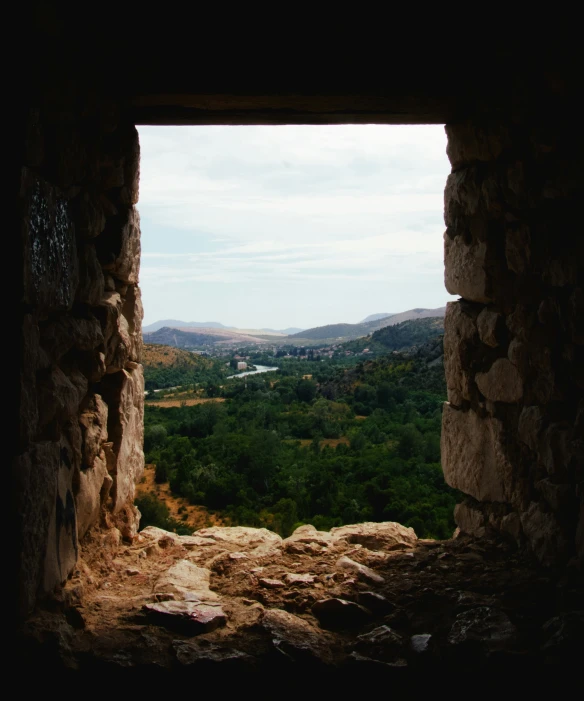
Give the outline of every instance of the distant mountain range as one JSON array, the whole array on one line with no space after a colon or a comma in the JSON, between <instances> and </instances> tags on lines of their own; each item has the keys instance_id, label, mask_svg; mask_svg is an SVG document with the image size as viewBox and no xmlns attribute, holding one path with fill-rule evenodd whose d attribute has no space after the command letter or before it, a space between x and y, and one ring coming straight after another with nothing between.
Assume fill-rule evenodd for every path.
<instances>
[{"instance_id":1,"label":"distant mountain range","mask_svg":"<svg viewBox=\"0 0 584 701\"><path fill-rule=\"evenodd\" d=\"M279 333L289 335L296 333L302 332L303 330L302 328L294 327L289 327L289 328L278 330L267 328L260 329L263 331L270 333Z\"/></svg>"},{"instance_id":2,"label":"distant mountain range","mask_svg":"<svg viewBox=\"0 0 584 701\"><path fill-rule=\"evenodd\" d=\"M180 320L170 319L160 320L143 327L143 333L152 333L164 328L173 328L177 329L192 328L221 329L232 331L241 331L236 327L228 326L224 325L219 322L185 322ZM280 330L264 328L258 330L268 333L282 334L287 335L300 332L304 329L294 327L291 327Z\"/></svg>"},{"instance_id":3,"label":"distant mountain range","mask_svg":"<svg viewBox=\"0 0 584 701\"><path fill-rule=\"evenodd\" d=\"M376 314L372 314L368 316L360 322L358 323L366 323L370 321L374 321L382 319L394 315L393 313L378 313Z\"/></svg>"},{"instance_id":4,"label":"distant mountain range","mask_svg":"<svg viewBox=\"0 0 584 701\"><path fill-rule=\"evenodd\" d=\"M185 327L181 328L163 327L151 332L143 333L144 343L149 344L162 344L190 350L198 349L219 344L234 346L261 344L269 342L280 341L288 337L283 334L262 334L260 330L254 334L243 332L239 330L231 330L227 328L199 327Z\"/></svg>"},{"instance_id":5,"label":"distant mountain range","mask_svg":"<svg viewBox=\"0 0 584 701\"><path fill-rule=\"evenodd\" d=\"M446 306L434 309L416 308L403 312L386 316L374 315L378 319L372 319L356 324L335 324L312 328L289 336L287 340L301 344L303 339L309 341L346 341L361 337L366 336L382 328L395 325L405 321L433 317L444 317Z\"/></svg>"},{"instance_id":6,"label":"distant mountain range","mask_svg":"<svg viewBox=\"0 0 584 701\"><path fill-rule=\"evenodd\" d=\"M417 308L394 314L372 314L359 324L344 323L327 325L304 330L292 327L280 330L266 328L254 330L229 327L217 322L186 322L171 319L158 321L143 328L144 342L169 345L179 348L192 349L219 344L244 345L244 344L287 343L298 345L325 343L344 342L369 335L380 329L406 321L434 317L444 317L445 307L435 309Z\"/></svg>"},{"instance_id":7,"label":"distant mountain range","mask_svg":"<svg viewBox=\"0 0 584 701\"><path fill-rule=\"evenodd\" d=\"M143 333L149 333L157 331L162 328L166 327L171 328L218 328L222 329L233 328L231 327L227 327L218 322L187 322L171 319L157 321L142 328Z\"/></svg>"}]
</instances>

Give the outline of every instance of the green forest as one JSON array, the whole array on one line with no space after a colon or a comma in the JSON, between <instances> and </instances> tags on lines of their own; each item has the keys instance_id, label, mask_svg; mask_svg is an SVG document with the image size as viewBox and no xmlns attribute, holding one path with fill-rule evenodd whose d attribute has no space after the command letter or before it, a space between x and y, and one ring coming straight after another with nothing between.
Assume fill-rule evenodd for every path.
<instances>
[{"instance_id":1,"label":"green forest","mask_svg":"<svg viewBox=\"0 0 584 701\"><path fill-rule=\"evenodd\" d=\"M234 525L265 526L285 536L301 523L311 523L320 529L364 521L396 521L414 528L419 537L449 538L454 528L453 509L458 495L444 483L440 462L441 407L446 395L443 366L438 358L442 343L440 338L412 354L390 354L349 366L327 359L316 361L277 358L281 371L225 381L213 389L227 401L169 408L146 406L144 444L147 462L156 464L156 481L170 483L171 491L220 514Z\"/></svg>"},{"instance_id":2,"label":"green forest","mask_svg":"<svg viewBox=\"0 0 584 701\"><path fill-rule=\"evenodd\" d=\"M384 354L390 351L402 351L423 345L432 339L440 338L444 331L444 321L442 317L428 317L430 318L410 320L380 329L368 336L356 339L343 344L343 349L359 352L366 348L371 352Z\"/></svg>"},{"instance_id":3,"label":"green forest","mask_svg":"<svg viewBox=\"0 0 584 701\"><path fill-rule=\"evenodd\" d=\"M145 389L148 391L179 386L201 384L205 386L218 386L229 373L225 363L219 359L202 356L189 351L159 344L144 344L142 361L144 369Z\"/></svg>"}]
</instances>

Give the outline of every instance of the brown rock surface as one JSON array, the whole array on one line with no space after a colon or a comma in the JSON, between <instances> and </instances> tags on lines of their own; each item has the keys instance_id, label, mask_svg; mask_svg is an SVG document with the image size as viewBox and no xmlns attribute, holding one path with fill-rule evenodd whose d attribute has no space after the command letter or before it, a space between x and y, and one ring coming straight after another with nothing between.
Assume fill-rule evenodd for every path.
<instances>
[{"instance_id":1,"label":"brown rock surface","mask_svg":"<svg viewBox=\"0 0 584 701\"><path fill-rule=\"evenodd\" d=\"M383 582L384 580L382 576L377 574L367 566L357 562L346 556L342 556L336 563L336 568L350 572L354 574L359 578L371 584L378 584Z\"/></svg>"},{"instance_id":2,"label":"brown rock surface","mask_svg":"<svg viewBox=\"0 0 584 701\"><path fill-rule=\"evenodd\" d=\"M240 526L235 527L213 527L201 529L196 531L195 535L202 537L211 539L218 543L230 546L236 546L237 549L248 550L254 550L261 546L278 547L282 542L282 538L277 534L263 528L259 529Z\"/></svg>"},{"instance_id":3,"label":"brown rock surface","mask_svg":"<svg viewBox=\"0 0 584 701\"><path fill-rule=\"evenodd\" d=\"M157 624L187 635L196 635L211 632L226 623L226 617L220 605L195 603L188 601L165 601L157 603L143 605L148 619Z\"/></svg>"},{"instance_id":4,"label":"brown rock surface","mask_svg":"<svg viewBox=\"0 0 584 701\"><path fill-rule=\"evenodd\" d=\"M73 610L67 620L83 621L80 627L67 629L66 659L99 665L106 659L112 671L123 661L138 670L150 662L175 674L177 660L181 666L216 664L272 672L275 665L295 663L294 669L333 670L337 675L357 664L384 665L410 675L420 675L419 663L440 665L441 670L489 668L492 650L512 662L518 653L537 664L546 641L558 627L549 623L549 636L543 628L550 617L563 613L580 585L574 577L562 585L568 596L558 598L558 572L541 569L507 541L474 541L463 535L451 541L416 541L407 551L397 550L371 568L381 579L373 592L351 572L334 569L339 557L349 557L357 563L369 550L340 537L333 548L301 554L283 552L280 559L259 560L252 555L267 534L261 528L240 531L209 529L214 537L178 536L149 526L128 545L122 545L119 532L110 536L91 529L82 544L81 560L63 595ZM207 560L218 548L207 541L235 548L224 553L231 566L217 570L191 564ZM44 613L33 625L38 640L44 627L58 628L58 613L48 619ZM286 581L290 573L311 574L300 587ZM287 586L270 589L261 585L264 578L285 581ZM416 651L410 641L417 635L424 650ZM576 640L578 635L566 632L566 640ZM234 552L247 556L229 559Z\"/></svg>"},{"instance_id":5,"label":"brown rock surface","mask_svg":"<svg viewBox=\"0 0 584 701\"><path fill-rule=\"evenodd\" d=\"M110 219L102 235L96 239L96 246L103 269L109 272L116 278L128 284L137 284L139 275L140 257L140 220L138 211L132 206L119 215Z\"/></svg>"},{"instance_id":6,"label":"brown rock surface","mask_svg":"<svg viewBox=\"0 0 584 701\"><path fill-rule=\"evenodd\" d=\"M477 328L481 342L491 347L497 347L499 344L498 335L503 324L503 319L501 315L484 308L477 317Z\"/></svg>"},{"instance_id":7,"label":"brown rock surface","mask_svg":"<svg viewBox=\"0 0 584 701\"><path fill-rule=\"evenodd\" d=\"M477 330L475 322L469 307L459 302L450 302L446 305L444 348L444 363L448 396L448 400L456 406L461 406L465 400L471 400L472 379L469 358L471 354L471 349L477 344Z\"/></svg>"},{"instance_id":8,"label":"brown rock surface","mask_svg":"<svg viewBox=\"0 0 584 701\"><path fill-rule=\"evenodd\" d=\"M446 402L443 412L443 426L441 442L442 461L444 474L447 483L479 500L490 501L504 501L511 496L513 487L513 466L506 455L505 448L504 430L501 422L493 418L481 419L474 410L463 411L454 408Z\"/></svg>"},{"instance_id":9,"label":"brown rock surface","mask_svg":"<svg viewBox=\"0 0 584 701\"><path fill-rule=\"evenodd\" d=\"M211 571L207 569L199 567L186 560L180 560L159 577L155 583L153 591L161 599L161 595L172 594L175 598L187 601L218 601L218 595L209 588Z\"/></svg>"},{"instance_id":10,"label":"brown rock surface","mask_svg":"<svg viewBox=\"0 0 584 701\"><path fill-rule=\"evenodd\" d=\"M488 399L492 401L499 401L509 403L515 403L519 401L523 395L523 382L516 367L506 358L500 358L494 362L490 369L485 373L478 373L475 378L478 387L482 394Z\"/></svg>"},{"instance_id":11,"label":"brown rock surface","mask_svg":"<svg viewBox=\"0 0 584 701\"><path fill-rule=\"evenodd\" d=\"M126 505L133 502L136 482L140 480L144 472L143 433L144 380L141 365L132 370L122 370L116 374L106 375L103 382L103 396L108 405L108 420L109 438L113 443L113 452L116 456L114 465L111 471L114 481L112 492L114 503L114 514Z\"/></svg>"},{"instance_id":12,"label":"brown rock surface","mask_svg":"<svg viewBox=\"0 0 584 701\"><path fill-rule=\"evenodd\" d=\"M452 239L445 235L445 286L448 292L453 295L457 294L470 301L487 303L492 300L489 288L489 282L486 271L487 244L482 241L468 246L460 235Z\"/></svg>"},{"instance_id":13,"label":"brown rock surface","mask_svg":"<svg viewBox=\"0 0 584 701\"><path fill-rule=\"evenodd\" d=\"M366 522L360 524L344 526L331 529L331 535L334 543L345 542L349 544L359 544L370 550L390 551L407 549L415 546L417 537L413 529L394 522Z\"/></svg>"}]
</instances>

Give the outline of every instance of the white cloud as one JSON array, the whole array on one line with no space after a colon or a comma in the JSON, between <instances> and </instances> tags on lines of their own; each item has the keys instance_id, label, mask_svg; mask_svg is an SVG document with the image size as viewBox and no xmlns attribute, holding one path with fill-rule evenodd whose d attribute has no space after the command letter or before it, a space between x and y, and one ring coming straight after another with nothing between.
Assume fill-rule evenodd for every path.
<instances>
[{"instance_id":1,"label":"white cloud","mask_svg":"<svg viewBox=\"0 0 584 701\"><path fill-rule=\"evenodd\" d=\"M180 318L195 306L206 319L212 311L218 320L248 327L256 326L329 323L330 303L321 298L332 295L336 302L335 314L342 320L344 310L363 309L362 317L379 309L397 311L415 306L440 306L448 297L442 282L443 187L449 168L445 153L445 137L441 127L342 126L140 128L142 155L140 196L143 236L142 282L147 322L161 316ZM279 310L271 306L268 318L262 301L279 298ZM237 286L241 304L233 309L233 286ZM255 310L245 308L245 297L254 298ZM294 299L286 297L286 284L295 288ZM319 289L322 303L314 299L315 284ZM417 287L411 283L413 276L424 282Z\"/></svg>"}]
</instances>

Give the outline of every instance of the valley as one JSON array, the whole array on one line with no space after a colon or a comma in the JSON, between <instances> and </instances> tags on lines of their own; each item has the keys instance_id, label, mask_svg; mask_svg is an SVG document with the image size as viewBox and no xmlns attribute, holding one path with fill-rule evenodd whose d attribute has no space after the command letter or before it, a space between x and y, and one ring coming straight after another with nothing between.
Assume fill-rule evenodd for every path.
<instances>
[{"instance_id":1,"label":"valley","mask_svg":"<svg viewBox=\"0 0 584 701\"><path fill-rule=\"evenodd\" d=\"M155 465L155 483L191 505L213 511L226 524L268 528L285 537L297 526L308 522L323 530L361 521L396 521L415 529L419 537L448 538L454 529L452 514L457 494L444 483L440 463L440 435L441 407L446 395L441 353L441 318L427 318L405 322L373 332L367 340L372 349L350 349L351 341L331 352L287 346L287 353L250 346L238 349L236 356L254 365L277 365L276 371L228 379L229 365L224 354L201 356L178 349L165 357L159 347L156 357L169 359L167 370L179 388L158 393L146 406L144 447L148 463ZM161 367L144 365L147 387ZM188 365L187 357L194 356L200 368L199 378ZM155 520L143 519L143 525L161 525ZM179 381L187 367L189 383Z\"/></svg>"}]
</instances>

